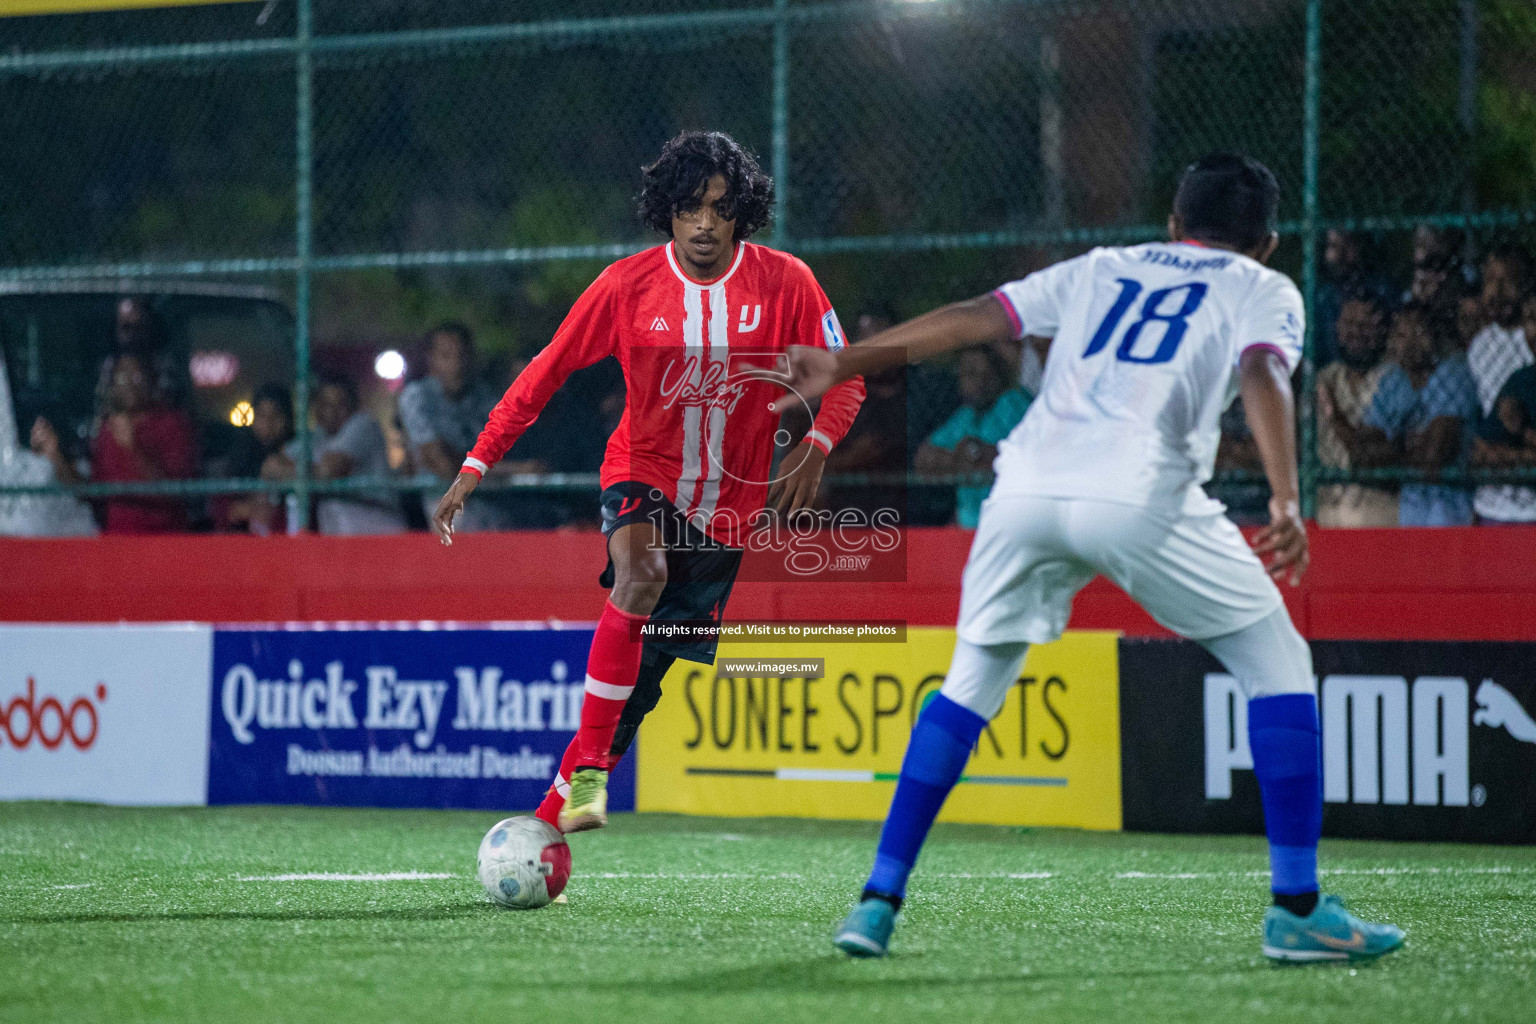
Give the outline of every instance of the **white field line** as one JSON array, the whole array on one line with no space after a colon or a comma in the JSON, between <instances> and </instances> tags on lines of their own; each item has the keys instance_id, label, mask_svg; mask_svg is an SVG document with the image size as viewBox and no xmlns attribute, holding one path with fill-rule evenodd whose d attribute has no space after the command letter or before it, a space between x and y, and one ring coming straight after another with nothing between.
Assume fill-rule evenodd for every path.
<instances>
[{"instance_id":1,"label":"white field line","mask_svg":"<svg viewBox=\"0 0 1536 1024\"><path fill-rule=\"evenodd\" d=\"M923 873L923 877L953 879L978 880L998 879L1021 880L1041 880L1055 877L1055 873L1046 871L1035 872L985 873Z\"/></svg>"},{"instance_id":2,"label":"white field line","mask_svg":"<svg viewBox=\"0 0 1536 1024\"><path fill-rule=\"evenodd\" d=\"M406 871L365 873L317 872L232 877L226 880L244 883L305 882L382 882L468 880L472 875L441 872ZM574 878L596 880L667 880L684 881L783 880L804 881L814 877L799 873L687 872L578 872ZM1319 873L1325 876L1512 875L1536 873L1536 868L1502 866L1435 867L1323 868ZM1129 871L1108 876L1116 880L1204 880L1242 878L1268 878L1269 871L1191 872L1151 872ZM965 872L924 872L921 876L929 879L1034 881L1062 877L1105 877L1094 873L1080 875L1043 871L971 873ZM93 887L97 883L49 884L50 890L79 890Z\"/></svg>"},{"instance_id":3,"label":"white field line","mask_svg":"<svg viewBox=\"0 0 1536 1024\"><path fill-rule=\"evenodd\" d=\"M368 882L395 881L442 880L465 877L457 874L410 871L410 872L364 873L349 874L343 873L296 873L261 876L237 876L234 880L243 882L341 881L346 882L363 881Z\"/></svg>"},{"instance_id":4,"label":"white field line","mask_svg":"<svg viewBox=\"0 0 1536 1024\"><path fill-rule=\"evenodd\" d=\"M1401 867L1320 869L1319 874L1329 876L1465 875L1486 875L1528 873L1535 869L1500 866L1482 867ZM1225 872L1193 872L1153 873L1132 871L1117 873L1112 877L1118 880L1178 880L1247 877L1269 877L1269 871Z\"/></svg>"},{"instance_id":5,"label":"white field line","mask_svg":"<svg viewBox=\"0 0 1536 1024\"><path fill-rule=\"evenodd\" d=\"M655 872L604 872L600 873L577 873L573 877L597 878L608 880L631 879L671 880L698 880L775 879L806 880L808 876L797 873L680 873ZM925 877L951 879L1001 879L1020 880L1043 879L1054 877L1052 872L1028 872L1024 873L925 873Z\"/></svg>"},{"instance_id":6,"label":"white field line","mask_svg":"<svg viewBox=\"0 0 1536 1024\"><path fill-rule=\"evenodd\" d=\"M661 872L595 872L591 873L573 872L573 878L582 878L612 880L633 879L656 880L733 880L778 879L805 880L806 876L796 873L683 873Z\"/></svg>"},{"instance_id":7,"label":"white field line","mask_svg":"<svg viewBox=\"0 0 1536 1024\"><path fill-rule=\"evenodd\" d=\"M1392 875L1405 874L1409 875L1430 874L1472 874L1476 875L1528 873L1535 869L1504 866L1473 866L1471 867L1429 867L1346 869L1323 869L1320 874L1355 875Z\"/></svg>"}]
</instances>

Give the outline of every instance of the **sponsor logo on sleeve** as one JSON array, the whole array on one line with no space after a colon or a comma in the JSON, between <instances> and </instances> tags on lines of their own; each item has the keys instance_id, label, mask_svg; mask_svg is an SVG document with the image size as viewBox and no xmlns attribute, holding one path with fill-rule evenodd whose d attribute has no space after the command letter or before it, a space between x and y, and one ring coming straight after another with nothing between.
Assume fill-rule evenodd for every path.
<instances>
[{"instance_id":1,"label":"sponsor logo on sleeve","mask_svg":"<svg viewBox=\"0 0 1536 1024\"><path fill-rule=\"evenodd\" d=\"M829 310L823 316L821 321L825 346L829 350L835 352L840 351L846 347L846 340L844 332L834 310Z\"/></svg>"}]
</instances>

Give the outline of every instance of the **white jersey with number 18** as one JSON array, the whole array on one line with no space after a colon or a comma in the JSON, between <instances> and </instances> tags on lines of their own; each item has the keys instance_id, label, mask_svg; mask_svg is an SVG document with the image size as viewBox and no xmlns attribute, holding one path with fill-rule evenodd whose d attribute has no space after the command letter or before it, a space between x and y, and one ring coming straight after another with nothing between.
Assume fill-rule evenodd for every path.
<instances>
[{"instance_id":1,"label":"white jersey with number 18","mask_svg":"<svg viewBox=\"0 0 1536 1024\"><path fill-rule=\"evenodd\" d=\"M1244 351L1256 345L1275 349L1292 371L1301 359L1304 311L1300 294L1290 278L1236 253L1183 242L1097 249L1005 285L995 293L1012 320L1016 334L1053 337L1039 395L1022 421L1000 445L993 493L1094 499L1201 514L1220 508L1201 488L1211 475L1220 434L1219 418L1239 390L1235 370Z\"/></svg>"}]
</instances>

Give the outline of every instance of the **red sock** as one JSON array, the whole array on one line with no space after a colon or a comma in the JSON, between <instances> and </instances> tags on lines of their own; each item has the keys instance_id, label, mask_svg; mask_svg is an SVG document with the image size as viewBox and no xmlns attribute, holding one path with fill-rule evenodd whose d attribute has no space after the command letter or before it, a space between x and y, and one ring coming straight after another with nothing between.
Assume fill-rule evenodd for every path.
<instances>
[{"instance_id":1,"label":"red sock","mask_svg":"<svg viewBox=\"0 0 1536 1024\"><path fill-rule=\"evenodd\" d=\"M609 600L597 626L589 654L580 723L573 745L577 752L575 767L611 768L611 749L614 735L625 705L636 683L641 662L642 641L631 633L631 628L647 621L649 615L635 615L621 610Z\"/></svg>"},{"instance_id":2,"label":"red sock","mask_svg":"<svg viewBox=\"0 0 1536 1024\"><path fill-rule=\"evenodd\" d=\"M574 737L564 753L557 775L536 812L535 816L559 830L558 817L566 801L570 777L577 764L578 746Z\"/></svg>"}]
</instances>

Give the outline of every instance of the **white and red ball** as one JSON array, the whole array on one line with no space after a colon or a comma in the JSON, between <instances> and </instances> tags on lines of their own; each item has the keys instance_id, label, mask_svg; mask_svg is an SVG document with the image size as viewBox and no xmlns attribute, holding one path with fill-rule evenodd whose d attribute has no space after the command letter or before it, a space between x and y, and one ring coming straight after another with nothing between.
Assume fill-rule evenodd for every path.
<instances>
[{"instance_id":1,"label":"white and red ball","mask_svg":"<svg viewBox=\"0 0 1536 1024\"><path fill-rule=\"evenodd\" d=\"M500 821L486 834L479 847L477 858L478 877L491 899L504 906L516 909L536 909L546 906L563 891L571 874L571 854L563 834L537 817L519 816Z\"/></svg>"}]
</instances>

